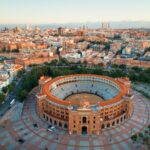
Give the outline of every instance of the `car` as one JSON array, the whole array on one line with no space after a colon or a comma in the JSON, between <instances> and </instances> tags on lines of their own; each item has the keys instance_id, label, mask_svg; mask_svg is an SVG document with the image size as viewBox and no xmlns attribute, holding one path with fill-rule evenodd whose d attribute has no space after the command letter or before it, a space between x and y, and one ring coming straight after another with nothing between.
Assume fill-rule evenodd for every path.
<instances>
[{"instance_id":1,"label":"car","mask_svg":"<svg viewBox=\"0 0 150 150\"><path fill-rule=\"evenodd\" d=\"M54 131L55 127L56 126L49 125L48 127L48 131L52 131L50 132Z\"/></svg>"},{"instance_id":2,"label":"car","mask_svg":"<svg viewBox=\"0 0 150 150\"><path fill-rule=\"evenodd\" d=\"M48 131L52 132L54 131L49 128L48 129L48 130Z\"/></svg>"},{"instance_id":3,"label":"car","mask_svg":"<svg viewBox=\"0 0 150 150\"><path fill-rule=\"evenodd\" d=\"M51 129L54 130L55 128L55 126L52 126Z\"/></svg>"}]
</instances>

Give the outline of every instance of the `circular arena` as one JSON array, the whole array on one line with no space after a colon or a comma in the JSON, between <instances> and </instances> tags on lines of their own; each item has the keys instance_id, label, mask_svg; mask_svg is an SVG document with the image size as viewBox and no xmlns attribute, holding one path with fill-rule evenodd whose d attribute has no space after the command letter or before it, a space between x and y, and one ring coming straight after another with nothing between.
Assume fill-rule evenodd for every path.
<instances>
[{"instance_id":1,"label":"circular arena","mask_svg":"<svg viewBox=\"0 0 150 150\"><path fill-rule=\"evenodd\" d=\"M119 125L125 122L132 114L132 104L131 100L133 96L130 93L130 82L128 78L118 78L114 79L109 77L97 75L83 74L79 74L75 75L71 75L58 77L53 79L50 77L41 77L39 81L40 91L37 95L38 101L38 113L40 117L48 122L53 125L63 129L68 130L69 134L99 134L105 129L114 127Z\"/></svg>"}]
</instances>

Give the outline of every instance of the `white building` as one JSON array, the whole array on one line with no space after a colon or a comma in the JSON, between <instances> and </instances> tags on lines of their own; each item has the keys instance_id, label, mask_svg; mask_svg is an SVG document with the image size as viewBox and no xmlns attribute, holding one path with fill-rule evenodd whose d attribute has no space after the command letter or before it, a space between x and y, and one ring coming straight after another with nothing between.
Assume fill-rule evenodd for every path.
<instances>
[{"instance_id":1,"label":"white building","mask_svg":"<svg viewBox=\"0 0 150 150\"><path fill-rule=\"evenodd\" d=\"M3 70L1 70L0 73L0 92L4 86L5 87L11 83L10 76L8 72Z\"/></svg>"}]
</instances>

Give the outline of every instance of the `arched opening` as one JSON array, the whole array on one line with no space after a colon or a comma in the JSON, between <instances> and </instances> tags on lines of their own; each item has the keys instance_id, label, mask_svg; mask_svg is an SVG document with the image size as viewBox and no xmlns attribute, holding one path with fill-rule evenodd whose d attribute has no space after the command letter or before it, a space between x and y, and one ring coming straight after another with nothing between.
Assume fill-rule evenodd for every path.
<instances>
[{"instance_id":1,"label":"arched opening","mask_svg":"<svg viewBox=\"0 0 150 150\"><path fill-rule=\"evenodd\" d=\"M68 129L66 128L68 128L67 124L64 124L64 128Z\"/></svg>"},{"instance_id":2,"label":"arched opening","mask_svg":"<svg viewBox=\"0 0 150 150\"><path fill-rule=\"evenodd\" d=\"M56 119L54 122L54 125L57 125Z\"/></svg>"},{"instance_id":3,"label":"arched opening","mask_svg":"<svg viewBox=\"0 0 150 150\"><path fill-rule=\"evenodd\" d=\"M108 123L107 125L108 129L110 127L110 123Z\"/></svg>"},{"instance_id":4,"label":"arched opening","mask_svg":"<svg viewBox=\"0 0 150 150\"><path fill-rule=\"evenodd\" d=\"M117 124L119 124L119 119L117 119Z\"/></svg>"},{"instance_id":5,"label":"arched opening","mask_svg":"<svg viewBox=\"0 0 150 150\"><path fill-rule=\"evenodd\" d=\"M84 126L82 128L82 133L83 135L87 134L87 128L88 127Z\"/></svg>"},{"instance_id":6,"label":"arched opening","mask_svg":"<svg viewBox=\"0 0 150 150\"><path fill-rule=\"evenodd\" d=\"M105 125L103 123L101 127L103 130L105 127Z\"/></svg>"},{"instance_id":7,"label":"arched opening","mask_svg":"<svg viewBox=\"0 0 150 150\"><path fill-rule=\"evenodd\" d=\"M50 117L50 123L52 123L52 119Z\"/></svg>"},{"instance_id":8,"label":"arched opening","mask_svg":"<svg viewBox=\"0 0 150 150\"><path fill-rule=\"evenodd\" d=\"M122 123L123 119L122 116L120 120Z\"/></svg>"},{"instance_id":9,"label":"arched opening","mask_svg":"<svg viewBox=\"0 0 150 150\"><path fill-rule=\"evenodd\" d=\"M83 123L86 123L87 122L87 118L85 117L83 117L82 120Z\"/></svg>"},{"instance_id":10,"label":"arched opening","mask_svg":"<svg viewBox=\"0 0 150 150\"><path fill-rule=\"evenodd\" d=\"M59 127L62 127L62 123L60 121L59 123Z\"/></svg>"},{"instance_id":11,"label":"arched opening","mask_svg":"<svg viewBox=\"0 0 150 150\"><path fill-rule=\"evenodd\" d=\"M115 124L115 122L113 122L112 125L113 127Z\"/></svg>"}]
</instances>

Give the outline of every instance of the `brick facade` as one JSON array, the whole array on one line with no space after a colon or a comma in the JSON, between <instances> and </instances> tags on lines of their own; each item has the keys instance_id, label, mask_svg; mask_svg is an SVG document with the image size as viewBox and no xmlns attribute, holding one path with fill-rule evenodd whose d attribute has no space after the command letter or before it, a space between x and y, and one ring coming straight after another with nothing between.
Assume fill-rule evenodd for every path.
<instances>
[{"instance_id":1,"label":"brick facade","mask_svg":"<svg viewBox=\"0 0 150 150\"><path fill-rule=\"evenodd\" d=\"M132 95L130 95L130 82L128 78L124 78L114 79L107 77L95 75L69 75L71 76L58 77L54 79L43 77L39 80L40 92L37 96L38 100L38 113L41 118L43 118L50 123L54 125L62 128L68 130L69 134L97 134L97 135L101 133L103 129L113 127L122 123L128 119L132 114L132 100L131 102ZM102 82L118 88L120 92L116 96L111 99L104 101L99 102L94 106L90 106L89 102L81 101L80 105L76 109L75 106L77 106L69 101L63 100L51 94L52 89L64 84L80 80L85 80L91 80L93 83L93 80Z\"/></svg>"}]
</instances>

